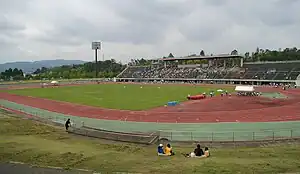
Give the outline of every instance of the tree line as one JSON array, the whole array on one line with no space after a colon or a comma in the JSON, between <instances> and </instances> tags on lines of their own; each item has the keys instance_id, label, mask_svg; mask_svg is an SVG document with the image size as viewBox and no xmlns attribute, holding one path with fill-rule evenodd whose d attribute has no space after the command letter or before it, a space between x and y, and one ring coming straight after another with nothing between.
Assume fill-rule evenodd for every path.
<instances>
[{"instance_id":1,"label":"tree line","mask_svg":"<svg viewBox=\"0 0 300 174\"><path fill-rule=\"evenodd\" d=\"M33 79L57 79L61 78L65 79L86 78L92 78L96 77L96 73L95 71L96 67L96 63L92 62L89 62L84 64L78 65L64 65L59 67L49 68L50 69L45 68L37 69L33 74ZM122 63L118 63L113 59L110 60L100 61L97 62L97 67L99 71L98 73L98 77L101 78L112 78L117 76L125 67L125 65L120 64Z\"/></svg>"},{"instance_id":2,"label":"tree line","mask_svg":"<svg viewBox=\"0 0 300 174\"><path fill-rule=\"evenodd\" d=\"M7 80L5 81L12 80L23 80L25 78L24 75L23 71L20 69L15 68L15 69L10 68L6 70L5 71L0 73L0 79Z\"/></svg>"},{"instance_id":3,"label":"tree line","mask_svg":"<svg viewBox=\"0 0 300 174\"><path fill-rule=\"evenodd\" d=\"M31 74L23 75L25 74L21 71L23 70L13 69L15 70L9 69L1 73L0 79L5 80L24 80L31 79L35 80L50 79L64 79L87 78L94 78L96 75L95 68L96 64L93 62L89 62L84 64L78 65L65 65L57 67L49 68L47 68L43 67L36 70ZM98 77L103 78L112 78L117 76L126 66L116 62L114 59L110 59L112 60L98 61L97 66L99 71L98 73Z\"/></svg>"},{"instance_id":4,"label":"tree line","mask_svg":"<svg viewBox=\"0 0 300 174\"><path fill-rule=\"evenodd\" d=\"M248 52L245 53L245 60L250 62L263 61L291 61L300 60L300 49L299 49L295 47L291 48L288 48L275 50L263 49L257 48L255 52L252 52L251 54Z\"/></svg>"},{"instance_id":5,"label":"tree line","mask_svg":"<svg viewBox=\"0 0 300 174\"><path fill-rule=\"evenodd\" d=\"M287 61L300 60L300 49L293 47L294 48L289 48L274 50L257 48L254 52L247 52L243 55L245 59L245 61L251 62L264 61ZM200 54L192 54L187 56L187 57L200 56L207 56L204 51L205 50L202 50L198 53ZM239 55L239 52L235 49L228 54L233 55ZM164 56L163 58L172 58L175 56L171 53L170 52L168 56ZM208 54L211 56L213 56L213 54Z\"/></svg>"}]
</instances>

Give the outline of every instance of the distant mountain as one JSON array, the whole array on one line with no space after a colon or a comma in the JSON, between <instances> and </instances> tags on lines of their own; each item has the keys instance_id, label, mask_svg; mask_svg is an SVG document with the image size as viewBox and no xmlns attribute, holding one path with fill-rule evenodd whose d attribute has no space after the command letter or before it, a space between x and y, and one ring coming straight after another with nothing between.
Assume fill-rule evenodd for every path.
<instances>
[{"instance_id":1,"label":"distant mountain","mask_svg":"<svg viewBox=\"0 0 300 174\"><path fill-rule=\"evenodd\" d=\"M82 64L86 63L85 61L79 60L71 60L57 59L55 60L45 60L30 62L12 62L1 64L0 65L0 72L2 72L10 68L14 69L15 68L21 69L26 73L31 73L35 71L37 69L43 67L49 68L54 67L65 65Z\"/></svg>"}]
</instances>

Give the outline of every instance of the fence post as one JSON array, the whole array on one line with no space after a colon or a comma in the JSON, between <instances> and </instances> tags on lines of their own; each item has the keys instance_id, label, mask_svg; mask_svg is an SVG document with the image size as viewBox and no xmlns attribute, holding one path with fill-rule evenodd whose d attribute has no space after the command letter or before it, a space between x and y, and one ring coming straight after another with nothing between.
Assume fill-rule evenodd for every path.
<instances>
[{"instance_id":1,"label":"fence post","mask_svg":"<svg viewBox=\"0 0 300 174\"><path fill-rule=\"evenodd\" d=\"M214 133L212 132L211 140L213 143L214 139Z\"/></svg>"},{"instance_id":2,"label":"fence post","mask_svg":"<svg viewBox=\"0 0 300 174\"><path fill-rule=\"evenodd\" d=\"M234 143L235 141L235 133L233 131L233 137L232 135L233 141Z\"/></svg>"},{"instance_id":3,"label":"fence post","mask_svg":"<svg viewBox=\"0 0 300 174\"><path fill-rule=\"evenodd\" d=\"M291 138L293 138L293 130L291 128Z\"/></svg>"},{"instance_id":4,"label":"fence post","mask_svg":"<svg viewBox=\"0 0 300 174\"><path fill-rule=\"evenodd\" d=\"M171 142L172 140L172 131L171 133Z\"/></svg>"},{"instance_id":5,"label":"fence post","mask_svg":"<svg viewBox=\"0 0 300 174\"><path fill-rule=\"evenodd\" d=\"M252 136L253 142L255 139L255 133L254 131Z\"/></svg>"},{"instance_id":6,"label":"fence post","mask_svg":"<svg viewBox=\"0 0 300 174\"><path fill-rule=\"evenodd\" d=\"M273 143L275 140L275 132L273 130Z\"/></svg>"},{"instance_id":7,"label":"fence post","mask_svg":"<svg viewBox=\"0 0 300 174\"><path fill-rule=\"evenodd\" d=\"M191 131L191 141L193 141L193 133Z\"/></svg>"}]
</instances>

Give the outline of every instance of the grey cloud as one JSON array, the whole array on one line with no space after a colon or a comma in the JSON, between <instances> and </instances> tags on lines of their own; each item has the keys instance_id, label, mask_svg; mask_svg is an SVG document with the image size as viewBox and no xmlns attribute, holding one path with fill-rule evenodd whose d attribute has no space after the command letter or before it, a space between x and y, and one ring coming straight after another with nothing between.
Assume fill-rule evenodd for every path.
<instances>
[{"instance_id":1,"label":"grey cloud","mask_svg":"<svg viewBox=\"0 0 300 174\"><path fill-rule=\"evenodd\" d=\"M294 1L293 3L289 3L285 4L279 3L270 4L268 7L263 10L260 11L256 14L258 18L260 18L264 24L271 26L277 26L281 27L283 26L292 25L300 22L300 17L299 19L300 14L299 9L300 5L300 1Z\"/></svg>"},{"instance_id":2,"label":"grey cloud","mask_svg":"<svg viewBox=\"0 0 300 174\"><path fill-rule=\"evenodd\" d=\"M169 1L168 3L156 0L150 1L131 0L127 1L112 0L108 2L110 7L114 7L115 12L124 18L130 20L140 21L153 23L153 22L162 24L162 25L166 24L163 22L173 21L177 18L183 17L187 14L189 14L194 6L193 7L193 3L196 1L191 0L178 2L174 1L175 2Z\"/></svg>"},{"instance_id":3,"label":"grey cloud","mask_svg":"<svg viewBox=\"0 0 300 174\"><path fill-rule=\"evenodd\" d=\"M1 15L6 14L19 13L23 13L27 10L28 4L33 0L1 0L0 3L0 11Z\"/></svg>"},{"instance_id":4,"label":"grey cloud","mask_svg":"<svg viewBox=\"0 0 300 174\"><path fill-rule=\"evenodd\" d=\"M54 54L48 50L59 50L68 47L75 55L78 47L83 47L80 54L88 57L90 50L86 45L95 40L100 40L114 46L107 47L106 53L113 56L126 55L145 54L146 58L166 51L161 49L168 49L168 52L177 51L176 54L185 55L193 45L201 45L201 48L206 48L216 53L221 52L229 52L234 48L250 51L260 44L269 47L286 47L282 44L293 45L299 43L300 13L300 0L267 0L263 1L253 0L139 0L74 0L54 1L32 0L1 0L0 5L0 42L2 46L1 50L6 57L15 57L23 54L12 52L19 46L26 50L38 50L42 54L49 55ZM174 44L164 38L172 37L176 33ZM46 45L44 50L39 44ZM9 44L10 42L19 44Z\"/></svg>"},{"instance_id":5,"label":"grey cloud","mask_svg":"<svg viewBox=\"0 0 300 174\"><path fill-rule=\"evenodd\" d=\"M79 41L86 41L86 42L99 39L105 42L110 42L133 43L137 44L140 43L152 43L159 39L160 32L159 28L156 24L148 25L136 25L133 23L124 24L118 28L97 27L96 24L80 19L75 19L59 26L52 31L47 31L46 38L41 38L45 41L51 41L51 39L54 43L56 39L59 42L60 39L65 41L60 43L69 44L71 43L76 44L80 44ZM73 40L74 41L78 40L78 43L74 42L69 42ZM77 27L71 27L75 25Z\"/></svg>"},{"instance_id":6,"label":"grey cloud","mask_svg":"<svg viewBox=\"0 0 300 174\"><path fill-rule=\"evenodd\" d=\"M8 17L1 16L3 17L0 16L0 36L1 52L2 56L11 50L13 49L9 49L7 48L11 48L15 45L10 45L13 43L18 42L18 39L23 38L23 34L21 33L25 28L25 26L12 21L10 21L6 18ZM1 61L1 56L0 59Z\"/></svg>"},{"instance_id":7,"label":"grey cloud","mask_svg":"<svg viewBox=\"0 0 300 174\"><path fill-rule=\"evenodd\" d=\"M111 6L115 13L119 15L125 22L120 24L117 26L98 26L97 23L93 23L77 17L67 21L60 21L54 26L57 26L54 31L47 31L47 38L43 38L40 40L49 41L55 41L55 37L58 42L63 38L67 44L71 43L67 40L78 40L76 38L80 38L87 41L98 39L108 42L115 42L139 44L153 44L158 42L163 36L168 26L177 22L177 19L182 17L187 14L189 14L191 9L189 8L190 4L185 5L183 2L163 3L156 1L142 1L136 0L122 1L110 0L112 1L107 1L110 8Z\"/></svg>"},{"instance_id":8,"label":"grey cloud","mask_svg":"<svg viewBox=\"0 0 300 174\"><path fill-rule=\"evenodd\" d=\"M0 53L1 51L0 63L3 62L8 62L12 60L14 61L15 60L19 60L15 58L18 58L20 56L19 51L17 47L17 44L13 43L12 43L9 41L4 40L0 38Z\"/></svg>"},{"instance_id":9,"label":"grey cloud","mask_svg":"<svg viewBox=\"0 0 300 174\"><path fill-rule=\"evenodd\" d=\"M214 6L222 6L226 5L228 0L204 0L204 4Z\"/></svg>"},{"instance_id":10,"label":"grey cloud","mask_svg":"<svg viewBox=\"0 0 300 174\"><path fill-rule=\"evenodd\" d=\"M3 16L0 16L0 31L1 33L6 32L15 32L20 31L25 29L25 26L16 22L12 21L9 20L8 17L7 18L4 14Z\"/></svg>"},{"instance_id":11,"label":"grey cloud","mask_svg":"<svg viewBox=\"0 0 300 174\"><path fill-rule=\"evenodd\" d=\"M300 12L297 7L300 7L300 0L278 0L274 1L271 0L267 1L262 1L258 3L258 1L247 1L244 4L243 1L232 3L225 9L227 13L231 18L231 19L239 24L251 26L252 25L257 25L260 23L270 27L282 27L290 25L299 24L300 20L299 15L300 17ZM236 8L240 6L242 8Z\"/></svg>"},{"instance_id":12,"label":"grey cloud","mask_svg":"<svg viewBox=\"0 0 300 174\"><path fill-rule=\"evenodd\" d=\"M118 28L114 28L98 27L94 24L90 22L80 19L75 19L60 25L53 30L46 31L46 36L35 38L41 41L55 43L65 45L79 45L86 42L90 42L94 40L100 40L105 42L134 43L139 43L152 42L159 32L153 30L149 31L149 33L145 35L143 34L148 30L149 30L147 26L135 26L130 24L126 24Z\"/></svg>"}]
</instances>

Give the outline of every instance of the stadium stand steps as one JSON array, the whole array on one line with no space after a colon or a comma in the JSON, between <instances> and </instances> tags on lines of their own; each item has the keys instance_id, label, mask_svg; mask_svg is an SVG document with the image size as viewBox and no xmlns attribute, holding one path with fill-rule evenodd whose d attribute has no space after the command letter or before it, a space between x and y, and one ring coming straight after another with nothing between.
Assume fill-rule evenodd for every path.
<instances>
[{"instance_id":1,"label":"stadium stand steps","mask_svg":"<svg viewBox=\"0 0 300 174\"><path fill-rule=\"evenodd\" d=\"M150 134L142 133L133 133L121 132L111 131L103 129L94 128L85 126L84 126L80 128L72 128L67 132L72 133L78 135L86 136L95 138L106 139L116 141L128 142L142 144L146 144L148 145L157 143L159 136L156 132L148 133Z\"/></svg>"},{"instance_id":2,"label":"stadium stand steps","mask_svg":"<svg viewBox=\"0 0 300 174\"><path fill-rule=\"evenodd\" d=\"M128 71L126 70L130 67L128 65L122 72L117 75L117 78L121 76L125 71Z\"/></svg>"}]
</instances>

